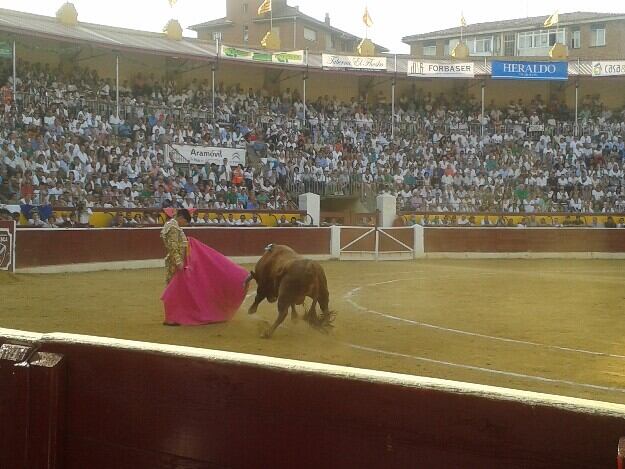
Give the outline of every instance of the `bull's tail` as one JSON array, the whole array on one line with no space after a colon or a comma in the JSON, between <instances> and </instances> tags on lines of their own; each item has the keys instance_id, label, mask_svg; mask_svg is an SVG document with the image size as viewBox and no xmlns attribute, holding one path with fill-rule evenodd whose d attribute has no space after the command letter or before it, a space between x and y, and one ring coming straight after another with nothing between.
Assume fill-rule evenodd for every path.
<instances>
[{"instance_id":1,"label":"bull's tail","mask_svg":"<svg viewBox=\"0 0 625 469\"><path fill-rule=\"evenodd\" d=\"M250 282L253 280L255 280L255 275L254 271L251 271L246 279L244 284L244 288L246 292L248 291Z\"/></svg>"}]
</instances>

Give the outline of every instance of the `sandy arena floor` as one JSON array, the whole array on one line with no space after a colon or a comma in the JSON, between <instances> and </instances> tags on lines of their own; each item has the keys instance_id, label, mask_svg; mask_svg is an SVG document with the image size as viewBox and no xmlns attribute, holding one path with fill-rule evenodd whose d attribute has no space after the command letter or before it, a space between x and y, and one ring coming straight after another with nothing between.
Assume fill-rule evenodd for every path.
<instances>
[{"instance_id":1,"label":"sandy arena floor","mask_svg":"<svg viewBox=\"0 0 625 469\"><path fill-rule=\"evenodd\" d=\"M262 304L256 317L245 314L250 298L232 323L208 326L172 328L162 326L162 307L159 300L164 276L162 269L61 275L0 275L0 327L46 332L67 332L210 348L385 370L607 401L625 404L625 261L447 260L408 262L325 262L331 293L331 307L339 313L331 335L319 334L301 321L294 323L288 318L270 341L258 338L262 330L276 318L275 305Z\"/></svg>"}]
</instances>

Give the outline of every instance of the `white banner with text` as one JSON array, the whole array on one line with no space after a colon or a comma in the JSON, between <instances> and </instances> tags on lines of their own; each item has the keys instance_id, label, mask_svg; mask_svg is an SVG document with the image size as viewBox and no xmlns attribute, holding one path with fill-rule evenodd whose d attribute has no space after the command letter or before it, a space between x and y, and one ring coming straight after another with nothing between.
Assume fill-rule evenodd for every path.
<instances>
[{"instance_id":1,"label":"white banner with text","mask_svg":"<svg viewBox=\"0 0 625 469\"><path fill-rule=\"evenodd\" d=\"M334 69L346 69L369 70L381 70L385 71L387 68L387 57L370 57L348 56L329 54L322 54L322 64L323 68Z\"/></svg>"},{"instance_id":2,"label":"white banner with text","mask_svg":"<svg viewBox=\"0 0 625 469\"><path fill-rule=\"evenodd\" d=\"M230 166L237 166L241 164L245 165L246 157L246 150L241 148L217 147L194 145L171 145L171 149L168 149L169 158L175 163L180 164L187 164L200 165L211 164L222 165L225 158Z\"/></svg>"},{"instance_id":3,"label":"white banner with text","mask_svg":"<svg viewBox=\"0 0 625 469\"><path fill-rule=\"evenodd\" d=\"M625 75L625 61L592 61L592 76L595 77L618 76Z\"/></svg>"},{"instance_id":4,"label":"white banner with text","mask_svg":"<svg viewBox=\"0 0 625 469\"><path fill-rule=\"evenodd\" d=\"M475 67L473 62L452 62L422 61L417 61L409 60L407 75L413 77L438 78L474 78L475 74Z\"/></svg>"}]
</instances>

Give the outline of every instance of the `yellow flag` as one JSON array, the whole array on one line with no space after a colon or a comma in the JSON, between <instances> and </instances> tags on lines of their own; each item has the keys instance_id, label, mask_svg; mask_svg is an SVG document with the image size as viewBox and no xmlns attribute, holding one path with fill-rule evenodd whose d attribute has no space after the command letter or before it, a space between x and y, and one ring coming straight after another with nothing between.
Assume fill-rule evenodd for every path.
<instances>
[{"instance_id":1,"label":"yellow flag","mask_svg":"<svg viewBox=\"0 0 625 469\"><path fill-rule=\"evenodd\" d=\"M258 15L262 15L264 14L272 11L272 0L264 0L263 2L258 9Z\"/></svg>"},{"instance_id":2,"label":"yellow flag","mask_svg":"<svg viewBox=\"0 0 625 469\"><path fill-rule=\"evenodd\" d=\"M364 23L367 27L371 27L373 26L373 22L371 17L368 11L368 8L366 7L362 18Z\"/></svg>"},{"instance_id":3,"label":"yellow flag","mask_svg":"<svg viewBox=\"0 0 625 469\"><path fill-rule=\"evenodd\" d=\"M556 13L555 13L549 17L547 19L544 24L544 27L548 27L547 28L558 24L559 22L559 15L557 11Z\"/></svg>"},{"instance_id":4,"label":"yellow flag","mask_svg":"<svg viewBox=\"0 0 625 469\"><path fill-rule=\"evenodd\" d=\"M177 0L168 0L170 7L171 7L175 6L173 5L176 4Z\"/></svg>"}]
</instances>

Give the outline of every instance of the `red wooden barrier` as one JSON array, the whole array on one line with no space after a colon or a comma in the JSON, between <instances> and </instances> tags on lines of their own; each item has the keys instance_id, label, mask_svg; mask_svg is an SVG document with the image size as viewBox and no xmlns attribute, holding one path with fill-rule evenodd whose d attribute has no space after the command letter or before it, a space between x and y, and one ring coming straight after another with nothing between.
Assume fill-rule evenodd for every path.
<instances>
[{"instance_id":1,"label":"red wooden barrier","mask_svg":"<svg viewBox=\"0 0 625 469\"><path fill-rule=\"evenodd\" d=\"M18 268L87 263L160 259L165 255L164 248L160 239L160 228L118 228L116 229L80 229L18 230L17 263ZM266 246L272 243L289 245L302 254L330 254L330 229L326 228L186 228L185 232L228 256L261 256Z\"/></svg>"},{"instance_id":2,"label":"red wooden barrier","mask_svg":"<svg viewBox=\"0 0 625 469\"><path fill-rule=\"evenodd\" d=\"M62 468L61 440L63 433L64 406L65 366L62 356L51 353L39 352L31 344L21 345L4 343L0 347L0 467L15 469Z\"/></svg>"},{"instance_id":3,"label":"red wooden barrier","mask_svg":"<svg viewBox=\"0 0 625 469\"><path fill-rule=\"evenodd\" d=\"M188 348L52 334L39 341L40 352L64 356L67 371L65 422L60 455L67 469L97 469L251 467L292 468L320 467L533 468L566 469L614 467L614 446L625 430L625 406L562 398L446 381ZM45 415L45 389L29 387L22 377L10 378L6 362L0 364L0 403L8 402L0 421L0 467L35 469L54 466L42 464L21 465L24 445L43 447L44 432L24 437L25 422L32 413ZM25 403L39 400L41 406L32 408Z\"/></svg>"},{"instance_id":4,"label":"red wooden barrier","mask_svg":"<svg viewBox=\"0 0 625 469\"><path fill-rule=\"evenodd\" d=\"M520 252L555 253L588 253L592 252L605 253L625 253L625 230L621 229L561 228L549 228L545 229L535 228L524 229L520 228L428 228L424 230L425 253L453 252L472 253L516 253Z\"/></svg>"}]
</instances>

